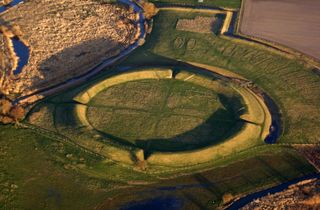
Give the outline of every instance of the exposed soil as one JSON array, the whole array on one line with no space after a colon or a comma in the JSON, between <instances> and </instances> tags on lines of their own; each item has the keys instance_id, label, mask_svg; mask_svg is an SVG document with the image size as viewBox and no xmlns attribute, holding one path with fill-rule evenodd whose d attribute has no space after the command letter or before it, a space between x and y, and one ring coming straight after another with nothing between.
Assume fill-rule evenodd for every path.
<instances>
[{"instance_id":1,"label":"exposed soil","mask_svg":"<svg viewBox=\"0 0 320 210\"><path fill-rule=\"evenodd\" d=\"M140 33L136 29L137 15L123 6L115 4L101 4L96 1L86 0L58 0L54 1L46 0L31 0L18 5L3 13L0 17L0 23L14 29L13 33L19 37L26 45L30 47L30 56L29 61L20 74L16 76L9 75L4 78L2 83L0 89L4 94L9 94L26 95L41 89L58 84L66 80L85 73L93 67L102 61L118 54L135 41ZM10 68L7 64L5 68ZM8 53L6 49L4 53Z\"/></svg>"},{"instance_id":2,"label":"exposed soil","mask_svg":"<svg viewBox=\"0 0 320 210\"><path fill-rule=\"evenodd\" d=\"M320 1L312 0L281 0L283 1L275 0L245 0L244 5L244 9L242 19L240 25L240 32L243 34L263 39L289 47L294 49L320 60L320 17L319 13L320 7Z\"/></svg>"},{"instance_id":3,"label":"exposed soil","mask_svg":"<svg viewBox=\"0 0 320 210\"><path fill-rule=\"evenodd\" d=\"M281 192L266 196L256 200L248 204L242 208L243 210L260 209L292 209L320 209L320 179L312 179L297 183L292 185L287 189Z\"/></svg>"}]
</instances>

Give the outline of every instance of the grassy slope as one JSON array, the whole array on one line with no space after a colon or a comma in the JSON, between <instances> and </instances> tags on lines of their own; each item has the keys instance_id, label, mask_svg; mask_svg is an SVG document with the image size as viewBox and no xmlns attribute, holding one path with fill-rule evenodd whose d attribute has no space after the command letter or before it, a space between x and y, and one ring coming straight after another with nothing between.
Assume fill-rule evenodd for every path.
<instances>
[{"instance_id":1,"label":"grassy slope","mask_svg":"<svg viewBox=\"0 0 320 210\"><path fill-rule=\"evenodd\" d=\"M125 65L136 65L140 63L152 64L153 63L174 64L175 62L169 59L178 59L185 61L197 62L216 66L228 69L245 77L251 80L270 94L280 107L283 115L284 125L285 131L280 140L281 143L315 143L319 141L318 137L320 126L320 78L308 68L296 60L292 60L280 55L272 53L258 46L254 46L240 43L219 37L203 34L179 31L175 31L175 25L178 18L186 18L195 17L201 13L188 13L164 11L160 11L154 22L155 27L152 34L147 41L147 44L126 60ZM195 48L191 50L187 48L186 43L182 48L176 49L173 43L179 36L185 40L196 39L197 43Z\"/></svg>"},{"instance_id":2,"label":"grassy slope","mask_svg":"<svg viewBox=\"0 0 320 210\"><path fill-rule=\"evenodd\" d=\"M105 198L113 194L119 188L128 186L128 181L135 182L146 183L155 179L140 172L122 166L88 153L84 152L69 144L54 140L54 136L46 137L28 129L16 128L12 126L0 126L0 209L91 209Z\"/></svg>"},{"instance_id":3,"label":"grassy slope","mask_svg":"<svg viewBox=\"0 0 320 210\"><path fill-rule=\"evenodd\" d=\"M219 205L222 201L222 196L227 193L234 195L244 194L248 192L256 191L263 187L279 184L290 179L314 172L314 169L299 155L293 149L274 146L270 155L270 147L261 148L254 151L248 151L240 155L234 156L232 161L228 160L228 166L217 164L215 169L209 170L205 172L200 172L192 175L184 176L167 180L163 180L155 185L133 188L121 193L110 202L106 200L102 206L103 208L113 209L122 205L127 202L137 201L149 198L150 199L157 197L175 196L183 200L184 205L184 209L213 209Z\"/></svg>"},{"instance_id":4,"label":"grassy slope","mask_svg":"<svg viewBox=\"0 0 320 210\"><path fill-rule=\"evenodd\" d=\"M175 187L180 185L196 185L203 184L210 188L188 188L176 191L175 194L185 200L188 205L207 205L209 200L214 200L216 205L220 203L223 193L229 193L236 194L254 190L265 185L280 183L289 179L313 172L313 167L307 164L305 160L292 149L274 146L270 155L270 147L264 147L239 154L215 165L223 167L171 180L161 181L160 183L117 191L116 187L127 185L126 182L136 180L138 176L132 170L128 171L112 163L106 168L99 163L99 158L94 157L69 146L38 135L28 130L19 129L9 126L0 126L1 137L6 137L0 139L0 167L1 171L0 182L1 187L0 200L0 208L5 209L29 209L91 209L104 200L108 201L108 205L119 206L128 200L141 199L148 197L142 190L149 189L156 189L164 186ZM104 177L89 172L85 175L86 170L84 166L91 167L96 171L106 173ZM106 199L117 195L122 195L112 200ZM141 182L149 179L140 176ZM163 196L171 192L161 191ZM114 189L112 194L105 192ZM189 198L198 195L196 200ZM224 166L224 162L228 162L228 166ZM155 197L159 193L154 193Z\"/></svg>"},{"instance_id":5,"label":"grassy slope","mask_svg":"<svg viewBox=\"0 0 320 210\"><path fill-rule=\"evenodd\" d=\"M165 3L182 4L200 6L210 6L219 7L236 8L240 8L241 2L241 0L204 0L204 2L203 3L199 3L198 0L149 0L149 1L154 3L157 5L161 5L161 3Z\"/></svg>"},{"instance_id":6,"label":"grassy slope","mask_svg":"<svg viewBox=\"0 0 320 210\"><path fill-rule=\"evenodd\" d=\"M106 194L99 185L99 180L91 179L83 176L79 176L75 171L63 169L63 166L72 165L72 161L78 161L79 156L85 159L85 161L96 161L82 153L73 149L63 144L55 145L54 153L50 156L50 148L51 140L24 129L16 129L10 126L0 126L0 205L0 209L51 209L90 208L102 199ZM68 160L64 155L69 154L75 152L73 157ZM110 181L109 186L113 186Z\"/></svg>"}]
</instances>

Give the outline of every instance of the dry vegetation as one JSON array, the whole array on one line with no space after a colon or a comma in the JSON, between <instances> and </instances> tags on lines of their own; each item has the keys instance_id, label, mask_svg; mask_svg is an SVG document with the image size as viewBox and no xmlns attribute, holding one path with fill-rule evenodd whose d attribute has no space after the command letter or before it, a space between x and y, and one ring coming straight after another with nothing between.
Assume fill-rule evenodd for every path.
<instances>
[{"instance_id":1,"label":"dry vegetation","mask_svg":"<svg viewBox=\"0 0 320 210\"><path fill-rule=\"evenodd\" d=\"M176 28L178 30L194 32L201 33L210 33L214 32L212 30L214 23L215 25L216 18L214 17L208 17L198 16L193 19L179 19L177 23Z\"/></svg>"},{"instance_id":2,"label":"dry vegetation","mask_svg":"<svg viewBox=\"0 0 320 210\"><path fill-rule=\"evenodd\" d=\"M296 184L289 186L289 188L281 192L266 196L260 199L258 199L246 205L242 210L257 209L263 209L267 210L276 209L293 209L297 210L308 209L320 209L320 179L311 179L313 180L308 180L300 182Z\"/></svg>"},{"instance_id":3,"label":"dry vegetation","mask_svg":"<svg viewBox=\"0 0 320 210\"><path fill-rule=\"evenodd\" d=\"M1 98L0 99L0 122L6 124L14 122L17 122L23 119L25 115L25 110L22 106L18 105L13 105L12 101L11 101L8 99L3 97Z\"/></svg>"},{"instance_id":4,"label":"dry vegetation","mask_svg":"<svg viewBox=\"0 0 320 210\"><path fill-rule=\"evenodd\" d=\"M0 23L5 25L14 26L22 32L19 37L30 49L29 63L24 68L18 77L6 76L1 85L1 91L5 94L17 94L25 95L39 89L45 88L59 83L69 78L80 75L88 71L92 67L105 59L116 55L125 48L136 40L138 32L135 28L134 22L137 21L137 15L121 6L114 4L102 4L89 0L74 0L70 1L62 0L53 1L37 0L32 0L18 5L1 15ZM3 40L0 47L4 46L5 42ZM8 49L5 49L5 53L8 53Z\"/></svg>"},{"instance_id":5,"label":"dry vegetation","mask_svg":"<svg viewBox=\"0 0 320 210\"><path fill-rule=\"evenodd\" d=\"M7 5L11 3L13 1L11 0L1 0L0 2L0 6L5 5Z\"/></svg>"},{"instance_id":6,"label":"dry vegetation","mask_svg":"<svg viewBox=\"0 0 320 210\"><path fill-rule=\"evenodd\" d=\"M159 9L155 7L156 6L152 3L146 2L147 1L142 1L141 5L142 5L144 12L144 14L145 18L149 20L150 19L158 13Z\"/></svg>"},{"instance_id":7,"label":"dry vegetation","mask_svg":"<svg viewBox=\"0 0 320 210\"><path fill-rule=\"evenodd\" d=\"M1 87L4 81L5 77L11 75L12 70L16 64L15 59L14 59L11 46L12 46L10 38L5 35L1 33L0 34L0 87ZM0 88L0 94L2 90Z\"/></svg>"}]
</instances>

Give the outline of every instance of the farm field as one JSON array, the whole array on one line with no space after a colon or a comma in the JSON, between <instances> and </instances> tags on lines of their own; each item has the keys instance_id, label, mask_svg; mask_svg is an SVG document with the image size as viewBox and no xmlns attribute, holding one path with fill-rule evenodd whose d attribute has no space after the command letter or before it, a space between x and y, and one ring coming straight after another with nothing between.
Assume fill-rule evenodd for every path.
<instances>
[{"instance_id":1,"label":"farm field","mask_svg":"<svg viewBox=\"0 0 320 210\"><path fill-rule=\"evenodd\" d=\"M269 188L313 176L319 175L320 79L314 60L302 55L286 53L255 41L248 34L241 38L239 34L230 33L237 23L236 16L241 5L241 0L206 0L202 3L196 0L149 0L162 8L156 10L150 3L120 0L130 5L129 13L141 6L140 19L150 11L157 13L152 20L147 20L139 27L128 19L123 20L124 5L115 10L113 21L119 18L140 31L142 36L129 52L110 60L117 60L107 67L102 64L101 70L69 88L60 88L58 93L44 94L44 98L28 107L25 118L10 125L0 125L0 209L94 209L98 210L115 209L187 209L226 209L240 200L264 190L271 192ZM288 5L287 0L280 2L272 0L242 0L243 5L251 3L259 8L263 5ZM268 12L281 13L283 20L299 22L318 15L312 13L290 19L281 7ZM0 116L4 119L17 111L1 98L0 105ZM303 32L299 29L300 34L287 36L289 41L292 37L302 40ZM96 0L90 3L98 7L107 2ZM212 10L205 9L201 6L220 7ZM296 10L296 6L289 7L288 13ZM253 199L252 205L258 205L259 199ZM308 195L309 190L303 189L303 196ZM126 47L130 40L123 38ZM245 23L242 16L239 24ZM63 72L65 68L58 68L59 72ZM307 35L317 32L316 28ZM273 22L277 18L267 18ZM312 49L300 42L307 49ZM135 20L139 16L131 16ZM9 61L2 59L4 64Z\"/></svg>"},{"instance_id":2,"label":"farm field","mask_svg":"<svg viewBox=\"0 0 320 210\"><path fill-rule=\"evenodd\" d=\"M303 1L297 0L286 1L270 0L244 0L243 3L242 14L239 29L239 33L249 36L265 40L291 48L308 55L320 61L320 18L319 14L320 6L320 1L308 0Z\"/></svg>"},{"instance_id":3,"label":"farm field","mask_svg":"<svg viewBox=\"0 0 320 210\"><path fill-rule=\"evenodd\" d=\"M127 66L151 65L153 63L161 63L164 65L176 65L180 62L193 62L216 66L241 75L258 85L272 97L281 110L284 131L278 142L281 143L319 143L318 136L320 127L320 109L319 105L320 99L320 77L313 71L315 67L309 66L298 60L287 57L258 45L250 45L236 39L234 40L219 36L180 31L176 30L176 21L180 18L193 18L202 14L198 12L191 12L187 13L176 11L160 11L154 22L156 26L153 31L146 44L131 55L120 65ZM194 48L190 49L187 44L190 39L196 40L196 44ZM176 39L185 40L184 44L178 48L174 44Z\"/></svg>"},{"instance_id":4,"label":"farm field","mask_svg":"<svg viewBox=\"0 0 320 210\"><path fill-rule=\"evenodd\" d=\"M201 6L222 7L231 8L235 8L233 9L240 8L241 2L240 0L205 0L202 2L197 1L199 0L152 0L149 2L152 2L156 4L156 5L169 4L167 5L174 4L188 5Z\"/></svg>"}]
</instances>

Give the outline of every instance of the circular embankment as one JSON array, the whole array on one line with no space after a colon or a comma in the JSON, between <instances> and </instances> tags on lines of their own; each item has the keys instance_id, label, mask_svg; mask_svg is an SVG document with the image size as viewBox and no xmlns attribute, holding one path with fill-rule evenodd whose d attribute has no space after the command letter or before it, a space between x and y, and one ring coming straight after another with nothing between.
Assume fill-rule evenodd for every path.
<instances>
[{"instance_id":1,"label":"circular embankment","mask_svg":"<svg viewBox=\"0 0 320 210\"><path fill-rule=\"evenodd\" d=\"M73 109L77 122L87 129L90 134L100 138L98 145L103 145L103 138L114 143L101 146L99 152L114 160L128 164L133 164L137 161L147 161L149 165L186 166L194 165L214 160L262 143L268 134L271 123L271 116L263 100L246 87L242 87L227 79L220 79L213 75L204 75L185 70L174 72L170 69L144 69L115 75L97 83L78 94L73 98L77 103ZM84 144L89 150L92 144Z\"/></svg>"}]
</instances>

